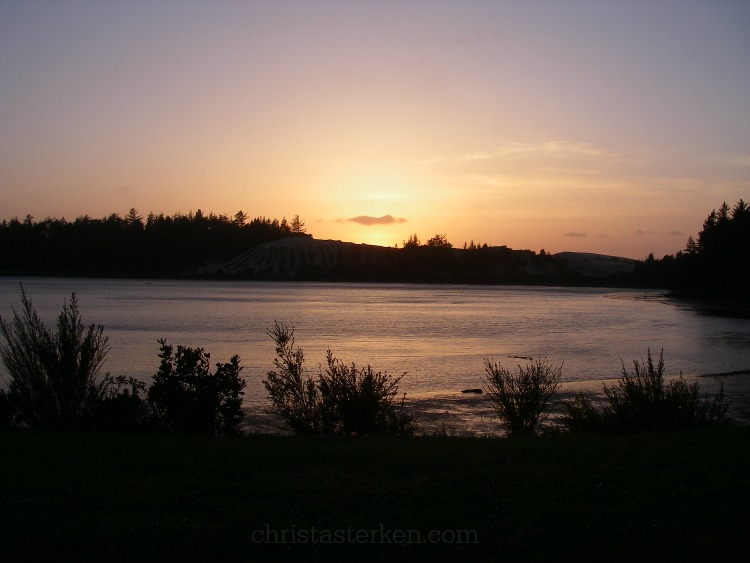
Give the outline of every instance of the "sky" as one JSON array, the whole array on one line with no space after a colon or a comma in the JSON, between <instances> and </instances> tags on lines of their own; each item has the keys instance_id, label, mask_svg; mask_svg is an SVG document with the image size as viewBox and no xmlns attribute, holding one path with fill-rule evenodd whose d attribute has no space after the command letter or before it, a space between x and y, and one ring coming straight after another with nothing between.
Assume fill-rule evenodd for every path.
<instances>
[{"instance_id":1,"label":"sky","mask_svg":"<svg viewBox=\"0 0 750 563\"><path fill-rule=\"evenodd\" d=\"M591 252L642 259L652 253L658 257L682 250L712 209L750 197L750 1L669 0L567 1L454 0L164 1L0 0L0 219L124 215L133 207L142 214L207 212L291 219L298 214L314 237L394 247L416 234L422 242L441 233L457 248L472 241L518 249Z\"/></svg>"}]
</instances>

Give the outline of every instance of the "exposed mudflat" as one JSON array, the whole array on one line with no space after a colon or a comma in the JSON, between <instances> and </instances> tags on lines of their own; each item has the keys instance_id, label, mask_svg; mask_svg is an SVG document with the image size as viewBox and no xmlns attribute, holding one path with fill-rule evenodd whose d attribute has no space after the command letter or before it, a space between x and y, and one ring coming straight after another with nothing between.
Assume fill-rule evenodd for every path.
<instances>
[{"instance_id":1,"label":"exposed mudflat","mask_svg":"<svg viewBox=\"0 0 750 563\"><path fill-rule=\"evenodd\" d=\"M486 394L466 393L459 389L454 393L429 394L412 397L407 396L405 406L415 417L418 427L418 433L427 435L442 434L461 436L486 436L503 435L504 431ZM750 424L750 370L726 374L686 377L689 383L697 381L702 395L711 395L719 391L722 384L727 398L731 401L730 414L737 423ZM561 411L561 402L572 398L576 393L586 392L599 399L604 398L602 385L614 386L618 379L564 383L555 398L548 424L554 425ZM254 412L249 412L246 421L246 430L255 433L288 433L282 420L266 406Z\"/></svg>"}]
</instances>

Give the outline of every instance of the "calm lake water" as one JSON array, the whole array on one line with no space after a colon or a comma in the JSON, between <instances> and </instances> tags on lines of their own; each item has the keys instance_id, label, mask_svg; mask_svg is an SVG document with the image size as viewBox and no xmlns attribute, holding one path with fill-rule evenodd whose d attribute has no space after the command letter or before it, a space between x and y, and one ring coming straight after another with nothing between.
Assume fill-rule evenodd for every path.
<instances>
[{"instance_id":1,"label":"calm lake water","mask_svg":"<svg viewBox=\"0 0 750 563\"><path fill-rule=\"evenodd\" d=\"M21 282L43 320L51 327L65 300L76 291L84 323L102 324L112 346L105 369L115 375L124 374L147 380L158 370L158 339L166 338L170 344L205 348L215 363L239 354L247 384L245 402L252 408L268 408L262 381L274 360L274 344L266 332L276 320L295 326L296 344L304 349L308 369L316 374L328 348L340 359L397 375L407 372L399 387L410 398L419 399L434 413L464 408L466 402L480 400L460 393L462 389L482 387L483 358L493 358L508 367L526 363L526 358L545 357L555 364L564 363L563 377L569 389L620 376L623 361L630 370L633 360L645 357L649 347L656 356L663 348L667 374L692 376L750 370L750 320L709 316L670 301L663 293L607 289L429 285L110 280L0 277L0 316L10 319L13 307L20 310ZM484 401L482 416L489 415Z\"/></svg>"}]
</instances>

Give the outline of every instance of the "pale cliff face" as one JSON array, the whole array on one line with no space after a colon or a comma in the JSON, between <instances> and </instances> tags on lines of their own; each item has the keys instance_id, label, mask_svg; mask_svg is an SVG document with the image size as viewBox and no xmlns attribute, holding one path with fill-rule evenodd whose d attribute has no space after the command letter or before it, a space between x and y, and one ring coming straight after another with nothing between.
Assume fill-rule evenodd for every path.
<instances>
[{"instance_id":1,"label":"pale cliff face","mask_svg":"<svg viewBox=\"0 0 750 563\"><path fill-rule=\"evenodd\" d=\"M633 259L603 255L599 254L574 252L562 252L553 255L556 257L565 260L570 268L579 272L591 275L605 275L632 272L637 261Z\"/></svg>"},{"instance_id":2,"label":"pale cliff face","mask_svg":"<svg viewBox=\"0 0 750 563\"><path fill-rule=\"evenodd\" d=\"M240 273L264 277L286 277L293 278L301 273L313 271L323 273L329 272L339 267L351 268L368 266L372 267L376 266L379 256L393 251L396 249L329 240L316 240L309 237L291 237L271 242L255 247L220 266L220 270L228 274L236 274Z\"/></svg>"}]
</instances>

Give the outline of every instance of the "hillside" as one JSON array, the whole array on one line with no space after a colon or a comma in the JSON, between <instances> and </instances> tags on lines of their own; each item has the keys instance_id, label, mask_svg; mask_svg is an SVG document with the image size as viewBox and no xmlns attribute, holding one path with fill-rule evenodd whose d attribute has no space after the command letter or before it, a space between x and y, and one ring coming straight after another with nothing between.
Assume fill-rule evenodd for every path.
<instances>
[{"instance_id":1,"label":"hillside","mask_svg":"<svg viewBox=\"0 0 750 563\"><path fill-rule=\"evenodd\" d=\"M249 250L218 266L215 270L227 275L257 278L283 278L294 279L299 277L320 276L326 277L338 274L353 274L357 272L366 272L373 274L380 268L386 267L395 257L395 249L376 246L329 240L318 240L308 237L289 237L260 245Z\"/></svg>"},{"instance_id":2,"label":"hillside","mask_svg":"<svg viewBox=\"0 0 750 563\"><path fill-rule=\"evenodd\" d=\"M23 222L16 218L0 223L0 275L20 275L106 277L209 278L266 280L295 280L427 283L648 286L654 288L653 277L639 262L615 257L581 253L563 253L555 255L527 250L514 250L505 246L454 248L445 240L436 239L420 245L417 240L401 249L329 240L318 240L303 231L303 224L261 217L248 221L247 215L239 211L234 218L198 212L171 216L150 214L145 220L133 209L125 218L114 214L100 220L84 216L71 222L61 219L34 220L30 215Z\"/></svg>"},{"instance_id":3,"label":"hillside","mask_svg":"<svg viewBox=\"0 0 750 563\"><path fill-rule=\"evenodd\" d=\"M214 264L201 270L206 274L246 279L289 280L348 280L465 283L583 283L615 279L633 272L636 260L594 254L566 252L554 255L539 254L526 250L513 250L503 246L472 249L460 249L424 246L400 249L330 240L319 240L308 237L289 237L256 246L225 262Z\"/></svg>"},{"instance_id":4,"label":"hillside","mask_svg":"<svg viewBox=\"0 0 750 563\"><path fill-rule=\"evenodd\" d=\"M620 274L627 274L633 271L638 261L633 259L591 253L571 252L563 252L552 255L555 257L565 261L570 269L585 275L596 276L604 276Z\"/></svg>"}]
</instances>

